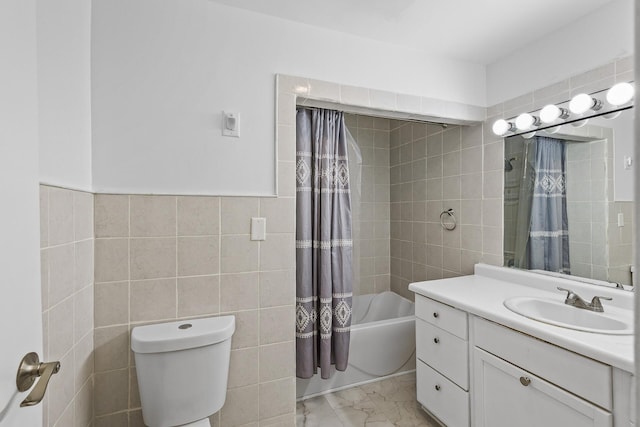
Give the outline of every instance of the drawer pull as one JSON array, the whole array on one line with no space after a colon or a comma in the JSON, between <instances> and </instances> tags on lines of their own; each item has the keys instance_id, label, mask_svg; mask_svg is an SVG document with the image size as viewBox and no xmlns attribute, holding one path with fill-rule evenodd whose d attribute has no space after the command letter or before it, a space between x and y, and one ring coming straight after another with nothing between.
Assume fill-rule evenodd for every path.
<instances>
[{"instance_id":1,"label":"drawer pull","mask_svg":"<svg viewBox=\"0 0 640 427\"><path fill-rule=\"evenodd\" d=\"M440 391L441 387L439 384L436 384L435 386L435 390L438 391Z\"/></svg>"},{"instance_id":2,"label":"drawer pull","mask_svg":"<svg viewBox=\"0 0 640 427\"><path fill-rule=\"evenodd\" d=\"M438 312L434 312L433 315L434 318L438 318L439 317L439 313Z\"/></svg>"},{"instance_id":3,"label":"drawer pull","mask_svg":"<svg viewBox=\"0 0 640 427\"><path fill-rule=\"evenodd\" d=\"M519 379L521 384L524 386L528 386L531 382L530 378L522 376Z\"/></svg>"},{"instance_id":4,"label":"drawer pull","mask_svg":"<svg viewBox=\"0 0 640 427\"><path fill-rule=\"evenodd\" d=\"M438 344L440 341L438 337L437 337L433 339L434 343Z\"/></svg>"}]
</instances>

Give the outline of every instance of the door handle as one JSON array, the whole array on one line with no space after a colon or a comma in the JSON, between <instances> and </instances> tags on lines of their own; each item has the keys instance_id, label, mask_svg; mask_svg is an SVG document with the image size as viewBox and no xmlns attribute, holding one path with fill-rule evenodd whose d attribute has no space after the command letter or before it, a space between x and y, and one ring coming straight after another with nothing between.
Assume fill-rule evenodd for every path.
<instances>
[{"instance_id":1,"label":"door handle","mask_svg":"<svg viewBox=\"0 0 640 427\"><path fill-rule=\"evenodd\" d=\"M30 352L24 356L20 363L16 377L16 384L18 391L23 392L30 389L38 377L41 377L37 384L25 399L21 402L20 407L33 406L39 403L43 398L47 388L51 376L59 372L61 366L59 361L49 362L40 362L38 354L34 352Z\"/></svg>"}]
</instances>

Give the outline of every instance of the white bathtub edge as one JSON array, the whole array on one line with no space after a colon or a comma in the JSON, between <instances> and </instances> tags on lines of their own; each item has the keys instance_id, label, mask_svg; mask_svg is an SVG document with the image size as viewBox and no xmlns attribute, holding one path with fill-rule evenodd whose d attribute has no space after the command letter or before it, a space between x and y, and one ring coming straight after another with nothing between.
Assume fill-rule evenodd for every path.
<instances>
[{"instance_id":1,"label":"white bathtub edge","mask_svg":"<svg viewBox=\"0 0 640 427\"><path fill-rule=\"evenodd\" d=\"M412 369L404 371L391 374L386 376L373 378L373 379L363 381L356 383L350 384L332 389L327 390L299 398L296 399L296 402L304 401L305 400L335 392L353 388L359 386L371 383L373 383L399 376L405 375L416 372L416 369Z\"/></svg>"}]
</instances>

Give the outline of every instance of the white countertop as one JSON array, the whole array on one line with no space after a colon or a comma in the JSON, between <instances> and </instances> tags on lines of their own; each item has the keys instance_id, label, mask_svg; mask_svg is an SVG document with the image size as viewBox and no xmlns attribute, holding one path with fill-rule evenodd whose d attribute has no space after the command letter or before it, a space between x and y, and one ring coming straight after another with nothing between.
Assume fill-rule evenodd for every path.
<instances>
[{"instance_id":1,"label":"white countertop","mask_svg":"<svg viewBox=\"0 0 640 427\"><path fill-rule=\"evenodd\" d=\"M415 293L435 300L567 349L628 372L634 372L634 335L609 335L579 331L560 327L536 321L512 312L503 305L504 300L513 297L534 297L549 298L563 301L564 294L555 290L555 286L571 287L586 299L596 294L606 296L614 295L614 301L628 310L632 305L633 296L631 292L605 288L564 279L550 278L529 272L490 266L477 265L475 275L455 278L420 282L410 284L409 289ZM606 313L608 302L604 300L603 305ZM517 283L530 282L531 286Z\"/></svg>"}]
</instances>

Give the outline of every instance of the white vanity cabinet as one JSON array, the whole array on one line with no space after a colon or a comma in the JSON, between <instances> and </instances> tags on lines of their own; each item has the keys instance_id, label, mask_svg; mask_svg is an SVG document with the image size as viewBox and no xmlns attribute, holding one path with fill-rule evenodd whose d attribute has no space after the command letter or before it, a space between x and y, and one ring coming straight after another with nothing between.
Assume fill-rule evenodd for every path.
<instances>
[{"instance_id":1,"label":"white vanity cabinet","mask_svg":"<svg viewBox=\"0 0 640 427\"><path fill-rule=\"evenodd\" d=\"M468 427L470 423L469 382L468 313L424 297L416 296L416 354L417 400L427 411L449 427Z\"/></svg>"},{"instance_id":2,"label":"white vanity cabinet","mask_svg":"<svg viewBox=\"0 0 640 427\"><path fill-rule=\"evenodd\" d=\"M556 427L633 427L634 410L633 375L590 358L423 296L416 294L417 399L424 409L448 427Z\"/></svg>"}]
</instances>

